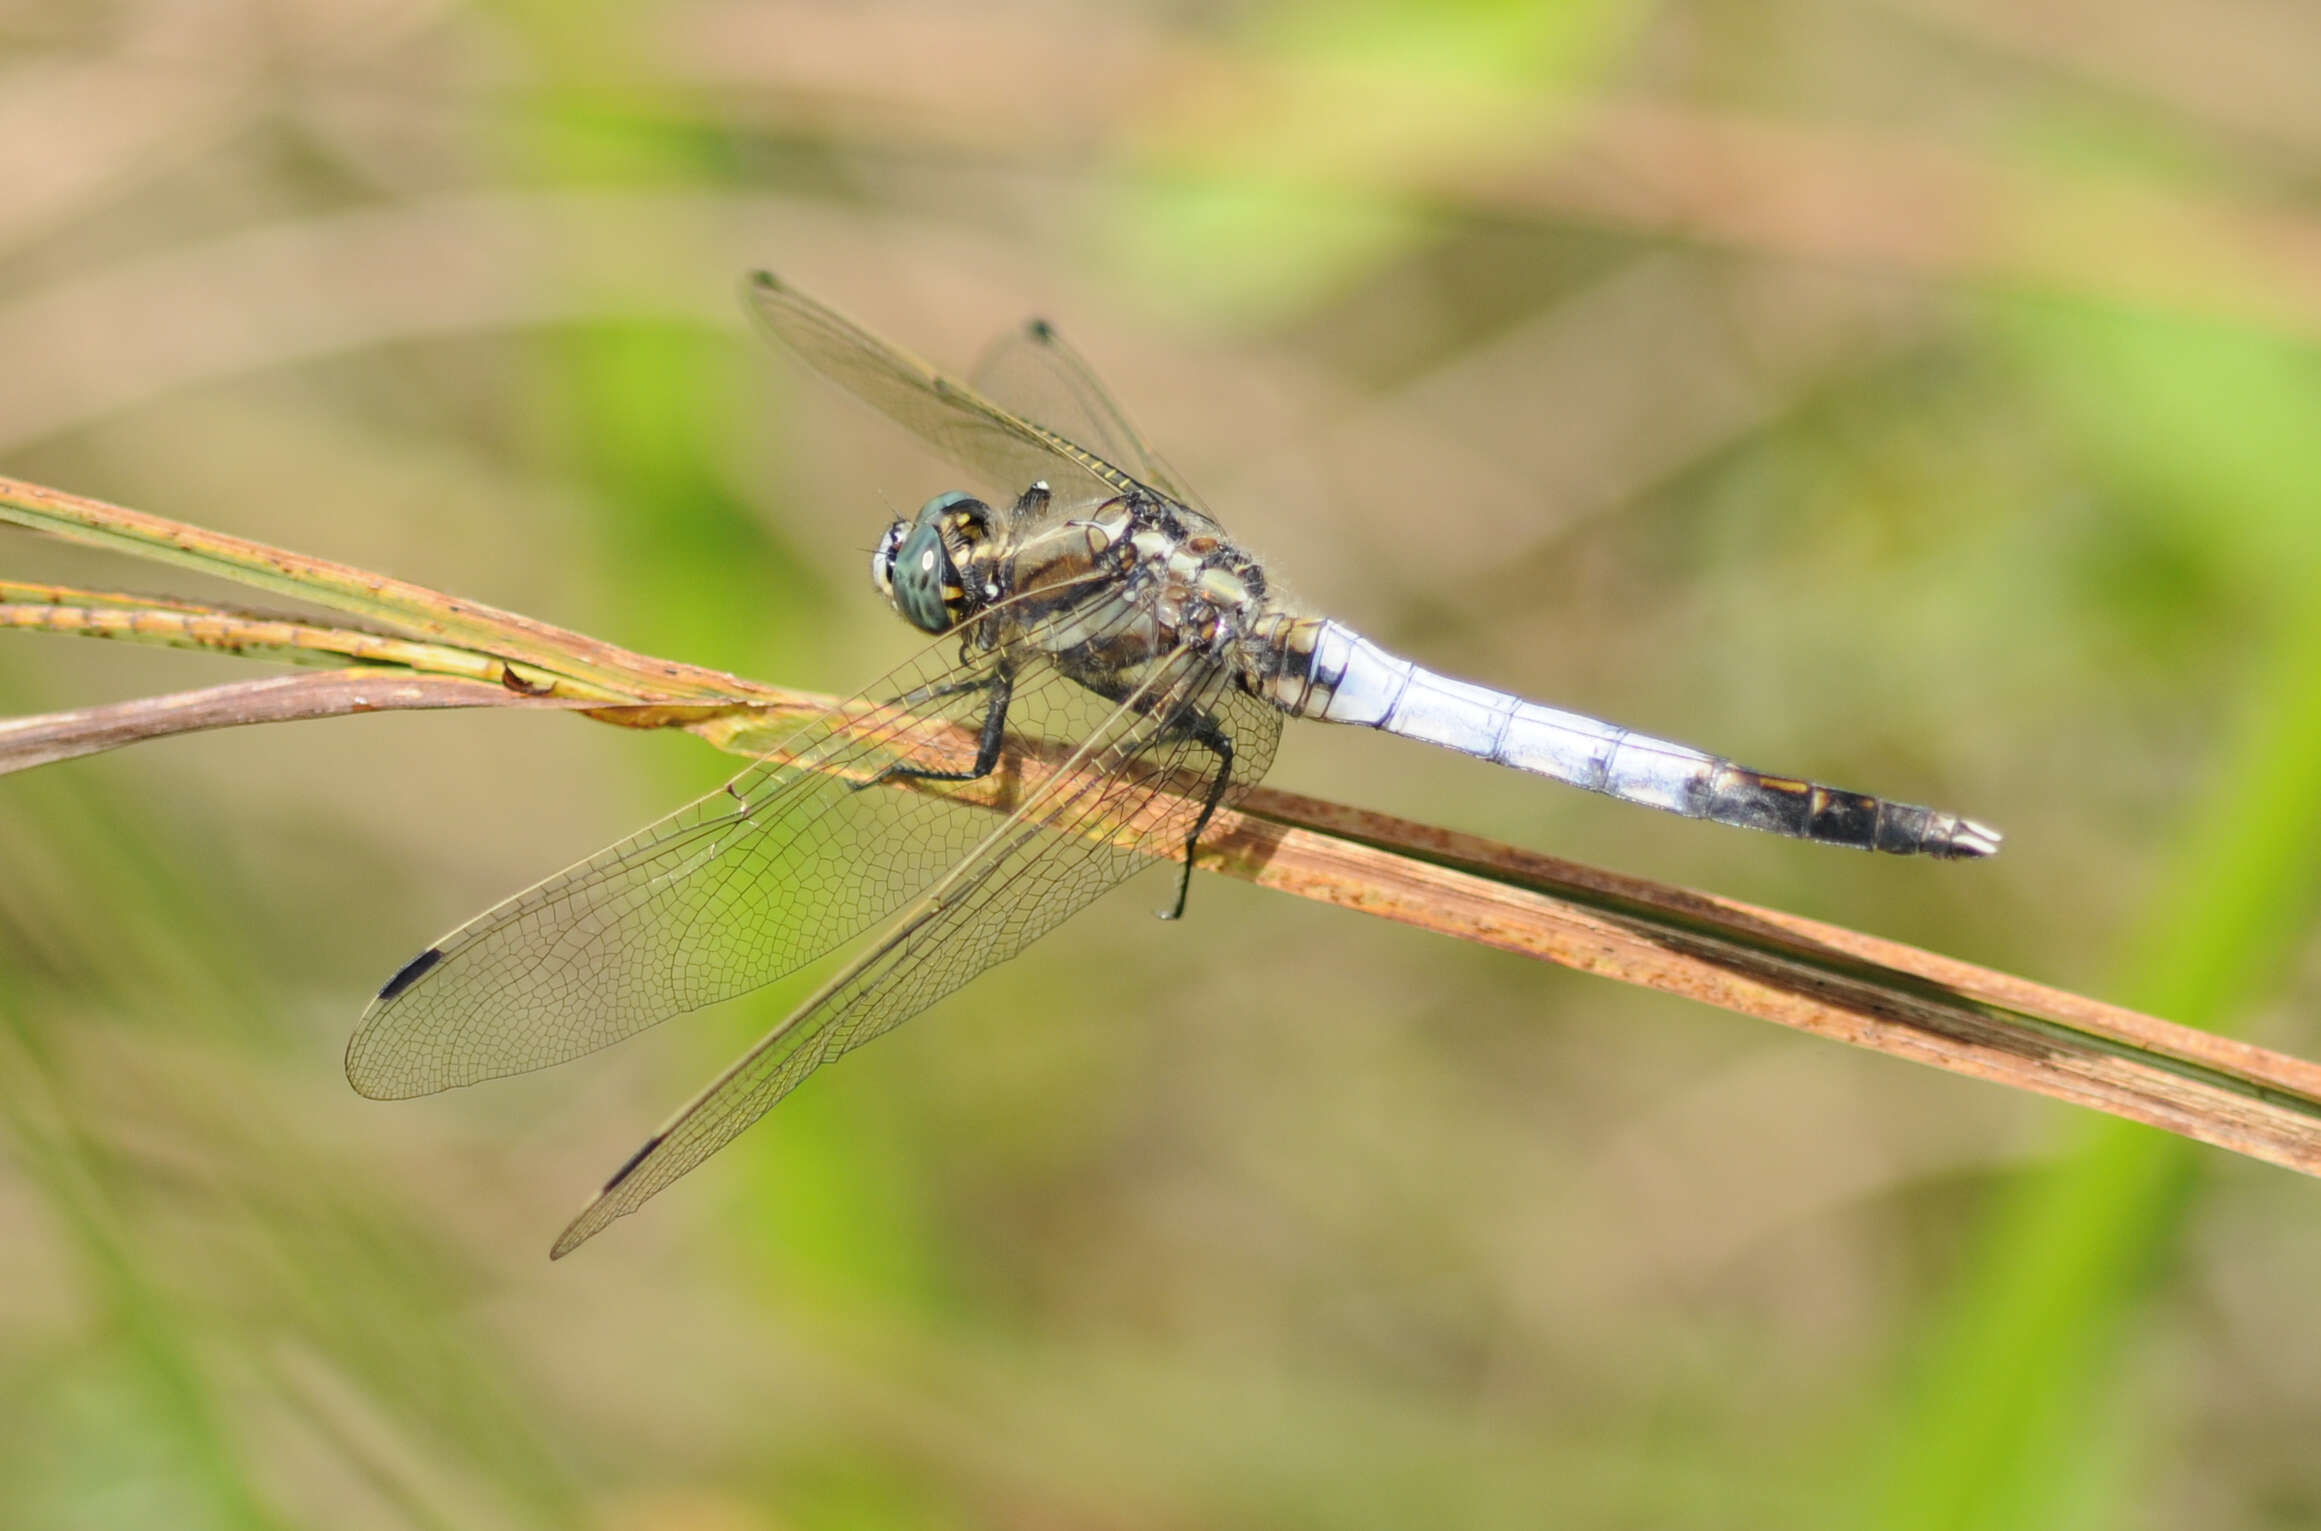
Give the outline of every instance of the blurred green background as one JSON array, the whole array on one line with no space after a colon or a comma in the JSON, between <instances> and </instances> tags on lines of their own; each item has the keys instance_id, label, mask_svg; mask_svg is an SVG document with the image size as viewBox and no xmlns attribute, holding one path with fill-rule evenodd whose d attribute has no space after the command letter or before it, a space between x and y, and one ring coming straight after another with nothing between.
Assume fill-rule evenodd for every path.
<instances>
[{"instance_id":1,"label":"blurred green background","mask_svg":"<svg viewBox=\"0 0 2321 1531\"><path fill-rule=\"evenodd\" d=\"M0 470L490 600L643 649L806 687L852 690L915 646L862 578L877 529L956 477L746 335L732 282L760 264L953 367L1027 311L1056 319L1231 527L1317 604L1436 666L1735 755L1989 818L2011 841L1982 867L1864 858L1669 820L1364 732L1292 728L1278 784L1818 916L2312 1054L2321 1050L2314 874L2321 854L2321 11L2263 0L1594 0L1550 6L749 0L6 0L0 39ZM642 1133L796 997L791 984L550 1073L397 1106L355 1098L338 1056L369 991L435 933L721 779L726 758L548 715L402 715L174 740L0 781L0 1525L15 1527L1171 1528L2311 1526L2321 1515L2321 1185L2007 1092L1209 878L1176 928L1143 882L812 1086L640 1217L554 1267L548 1239ZM26 635L0 644L0 710L75 706L252 673L219 660ZM8 535L11 575L187 591L187 582Z\"/></svg>"}]
</instances>

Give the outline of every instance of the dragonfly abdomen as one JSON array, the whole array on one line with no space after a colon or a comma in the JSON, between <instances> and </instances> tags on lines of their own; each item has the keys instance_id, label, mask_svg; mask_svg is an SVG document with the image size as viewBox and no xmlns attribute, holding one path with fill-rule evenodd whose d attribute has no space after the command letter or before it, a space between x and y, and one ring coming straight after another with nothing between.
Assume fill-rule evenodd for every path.
<instances>
[{"instance_id":1,"label":"dragonfly abdomen","mask_svg":"<svg viewBox=\"0 0 2321 1531\"><path fill-rule=\"evenodd\" d=\"M1367 727L1451 749L1627 801L1694 818L1858 849L1959 859L1993 855L2002 840L1996 831L1969 818L1790 777L1762 773L1708 753L1428 671L1332 621L1305 618L1285 637L1306 662L1285 664L1272 698L1295 715Z\"/></svg>"}]
</instances>

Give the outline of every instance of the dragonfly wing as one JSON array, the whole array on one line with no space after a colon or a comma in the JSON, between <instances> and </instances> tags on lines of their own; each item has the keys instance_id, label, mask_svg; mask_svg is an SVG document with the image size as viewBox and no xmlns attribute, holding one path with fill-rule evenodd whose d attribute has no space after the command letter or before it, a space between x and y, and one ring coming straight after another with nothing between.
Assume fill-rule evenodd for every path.
<instances>
[{"instance_id":1,"label":"dragonfly wing","mask_svg":"<svg viewBox=\"0 0 2321 1531\"><path fill-rule=\"evenodd\" d=\"M1231 803L1263 774L1279 739L1280 714L1232 686L1220 672L1209 672L1178 701L1153 715L1123 705L955 870L904 911L862 954L663 1126L615 1175L559 1238L551 1253L560 1257L649 1199L744 1131L818 1066L885 1032L1024 947L1140 868L1180 847L1199 817L1202 779L1214 777L1217 757L1188 734L1188 722L1205 714L1232 741L1233 761L1224 800Z\"/></svg>"},{"instance_id":2,"label":"dragonfly wing","mask_svg":"<svg viewBox=\"0 0 2321 1531\"><path fill-rule=\"evenodd\" d=\"M761 329L803 358L818 371L914 432L950 460L1005 496L997 504L1009 504L1032 482L1046 480L1059 507L1081 505L1127 493L1139 486L1131 474L1090 449L1001 407L967 384L875 336L833 310L761 270L743 279L743 302Z\"/></svg>"},{"instance_id":3,"label":"dragonfly wing","mask_svg":"<svg viewBox=\"0 0 2321 1531\"><path fill-rule=\"evenodd\" d=\"M969 375L972 385L1008 410L1086 444L1142 482L1205 514L1206 506L1155 451L1112 396L1088 362L1045 319L1033 319L995 340Z\"/></svg>"},{"instance_id":4,"label":"dragonfly wing","mask_svg":"<svg viewBox=\"0 0 2321 1531\"><path fill-rule=\"evenodd\" d=\"M610 1045L674 1015L746 992L810 962L899 909L987 835L991 816L921 783L857 790L887 766L959 771L970 767L1003 659L997 652L959 659L960 641L950 637L813 723L721 788L477 917L415 958L374 998L349 1044L345 1066L353 1086L366 1096L402 1098L546 1066ZM1062 676L1035 648L1012 663L1009 731L1026 739L1076 743L1109 706Z\"/></svg>"}]
</instances>

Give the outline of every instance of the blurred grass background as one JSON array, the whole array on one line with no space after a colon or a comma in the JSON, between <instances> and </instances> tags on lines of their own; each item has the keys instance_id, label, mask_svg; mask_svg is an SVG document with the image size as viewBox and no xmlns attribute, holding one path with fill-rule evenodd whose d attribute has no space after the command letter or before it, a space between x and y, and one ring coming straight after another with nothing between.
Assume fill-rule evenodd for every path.
<instances>
[{"instance_id":1,"label":"blurred grass background","mask_svg":"<svg viewBox=\"0 0 2321 1531\"><path fill-rule=\"evenodd\" d=\"M4 0L0 17L0 465L13 474L392 572L674 656L803 686L851 690L913 647L861 578L876 529L952 475L746 336L731 284L762 264L953 367L1027 311L1055 318L1235 531L1321 606L1440 667L1739 756L1988 817L2011 841L1988 867L1872 860L1650 816L1374 735L1293 729L1278 783L1815 915L2305 1052L2321 1050L2313 917L2321 837L2321 13L2267 0L1597 0L1555 6L748 0ZM1205 878L1184 927L1154 925L1141 885L824 1078L642 1216L555 1268L547 1240L639 1136L796 996L787 985L550 1074L395 1107L352 1096L338 1054L371 988L435 933L721 778L709 750L540 716L399 716L177 740L0 782L0 1526L691 1527L2297 1527L2321 1521L2321 1186L2037 1101ZM27 636L0 647L0 708L75 706L246 673L199 657ZM150 588L156 575L9 536L11 573Z\"/></svg>"}]
</instances>

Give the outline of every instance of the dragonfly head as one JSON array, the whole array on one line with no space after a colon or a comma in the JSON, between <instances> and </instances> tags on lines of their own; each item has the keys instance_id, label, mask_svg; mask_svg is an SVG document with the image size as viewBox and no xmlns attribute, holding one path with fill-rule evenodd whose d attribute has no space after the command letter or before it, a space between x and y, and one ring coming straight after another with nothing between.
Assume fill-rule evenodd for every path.
<instances>
[{"instance_id":1,"label":"dragonfly head","mask_svg":"<svg viewBox=\"0 0 2321 1531\"><path fill-rule=\"evenodd\" d=\"M910 523L898 519L886 530L871 557L872 583L908 622L928 633L942 634L970 615L970 603L957 566L957 554L983 533L991 513L988 506L967 493L954 491L931 498Z\"/></svg>"}]
</instances>

